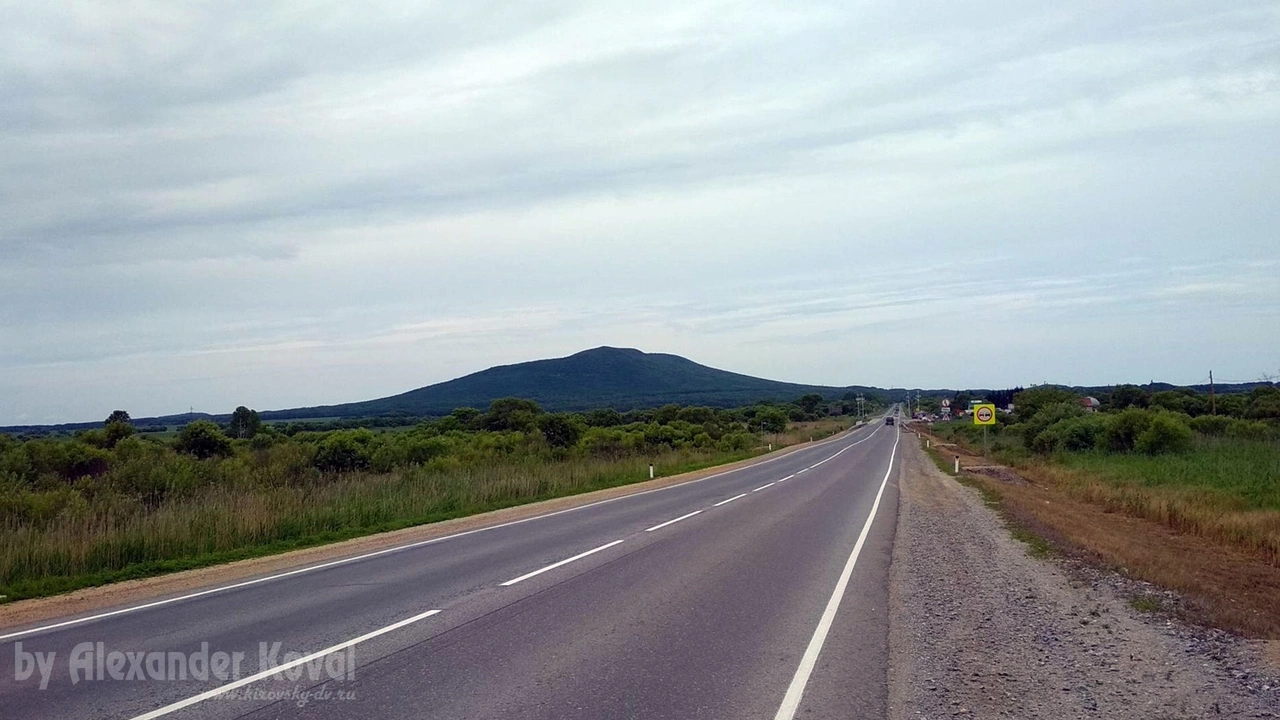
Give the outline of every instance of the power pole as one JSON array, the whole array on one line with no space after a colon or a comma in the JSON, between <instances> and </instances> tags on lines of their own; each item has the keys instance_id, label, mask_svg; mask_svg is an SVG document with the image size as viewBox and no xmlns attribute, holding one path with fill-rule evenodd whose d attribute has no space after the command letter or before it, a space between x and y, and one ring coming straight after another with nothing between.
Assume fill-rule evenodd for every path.
<instances>
[{"instance_id":1,"label":"power pole","mask_svg":"<svg viewBox=\"0 0 1280 720\"><path fill-rule=\"evenodd\" d=\"M1215 392L1213 373L1211 369L1209 373L1210 387L1209 399L1210 405L1211 415L1216 415Z\"/></svg>"}]
</instances>

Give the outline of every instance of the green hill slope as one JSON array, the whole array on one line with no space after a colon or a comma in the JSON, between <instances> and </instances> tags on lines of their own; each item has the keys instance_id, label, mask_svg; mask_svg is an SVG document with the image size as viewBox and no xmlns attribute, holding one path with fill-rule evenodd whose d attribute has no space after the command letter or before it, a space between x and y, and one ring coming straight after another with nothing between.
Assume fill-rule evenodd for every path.
<instances>
[{"instance_id":1,"label":"green hill slope","mask_svg":"<svg viewBox=\"0 0 1280 720\"><path fill-rule=\"evenodd\" d=\"M806 393L817 392L828 398L838 398L850 388L813 386L773 381L711 368L675 355L645 353L638 350L603 347L560 358L495 367L463 377L385 398L347 404L262 413L265 419L289 419L325 417L364 417L394 415L442 415L464 405L484 409L494 398L519 397L535 400L549 411L583 410L608 406L623 410L671 403L727 407L744 405L764 400L792 400Z\"/></svg>"}]
</instances>

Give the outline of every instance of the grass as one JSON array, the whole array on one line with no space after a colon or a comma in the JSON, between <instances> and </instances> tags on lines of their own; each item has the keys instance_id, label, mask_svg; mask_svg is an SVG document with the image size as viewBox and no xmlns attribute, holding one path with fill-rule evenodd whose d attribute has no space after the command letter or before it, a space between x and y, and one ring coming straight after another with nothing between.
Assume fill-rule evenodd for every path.
<instances>
[{"instance_id":1,"label":"grass","mask_svg":"<svg viewBox=\"0 0 1280 720\"><path fill-rule=\"evenodd\" d=\"M745 451L677 450L618 458L578 458L553 462L516 458L479 463L429 463L384 474L366 473L325 474L308 483L281 485L257 482L213 485L191 495L153 507L125 497L70 506L46 524L0 524L0 603L50 595L82 588L272 554L647 480L651 461L659 478L749 458L764 451L759 448ZM847 422L800 423L776 438L775 447L826 437L847 427Z\"/></svg>"},{"instance_id":2,"label":"grass","mask_svg":"<svg viewBox=\"0 0 1280 720\"><path fill-rule=\"evenodd\" d=\"M1163 612L1165 608L1164 604L1156 597L1149 595L1138 595L1129 599L1129 605L1139 612L1152 614Z\"/></svg>"},{"instance_id":3,"label":"grass","mask_svg":"<svg viewBox=\"0 0 1280 720\"><path fill-rule=\"evenodd\" d=\"M1142 612L1173 612L1189 621L1217 626L1248 637L1280 640L1280 563L1276 562L1280 539L1280 511L1276 510L1277 462L1280 451L1276 444L1256 441L1200 438L1187 454L1151 457L1137 455L1082 453L1036 456L1010 449L1004 455L1027 483L1002 482L981 475L970 480L997 494L1000 513L1018 527L1041 539L1046 547L1180 593L1182 599L1174 608L1165 607L1160 598L1141 593L1130 600Z\"/></svg>"}]
</instances>

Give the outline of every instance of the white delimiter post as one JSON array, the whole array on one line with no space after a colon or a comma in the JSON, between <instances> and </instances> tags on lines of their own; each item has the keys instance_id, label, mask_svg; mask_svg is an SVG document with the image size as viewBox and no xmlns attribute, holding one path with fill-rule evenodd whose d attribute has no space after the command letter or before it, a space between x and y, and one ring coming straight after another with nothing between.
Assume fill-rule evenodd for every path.
<instances>
[{"instance_id":1,"label":"white delimiter post","mask_svg":"<svg viewBox=\"0 0 1280 720\"><path fill-rule=\"evenodd\" d=\"M955 474L959 474L960 470L960 456L956 454L954 464L955 471L954 469Z\"/></svg>"},{"instance_id":2,"label":"white delimiter post","mask_svg":"<svg viewBox=\"0 0 1280 720\"><path fill-rule=\"evenodd\" d=\"M654 471L654 467L653 463L649 463L649 479L653 480L655 476Z\"/></svg>"}]
</instances>

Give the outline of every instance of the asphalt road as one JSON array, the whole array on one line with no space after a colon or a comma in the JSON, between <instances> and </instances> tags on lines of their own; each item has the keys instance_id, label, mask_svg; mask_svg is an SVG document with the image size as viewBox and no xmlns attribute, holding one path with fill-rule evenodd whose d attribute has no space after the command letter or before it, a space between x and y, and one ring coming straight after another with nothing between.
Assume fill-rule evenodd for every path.
<instances>
[{"instance_id":1,"label":"asphalt road","mask_svg":"<svg viewBox=\"0 0 1280 720\"><path fill-rule=\"evenodd\" d=\"M898 428L875 424L782 457L709 478L171 602L64 625L0 634L0 718L527 718L599 720L603 718L874 718L886 715L888 564L894 535Z\"/></svg>"}]
</instances>

